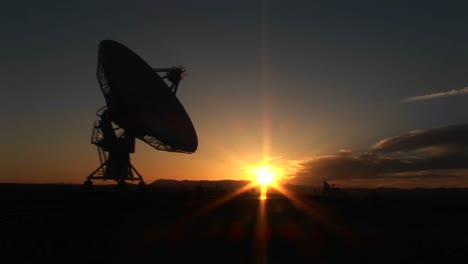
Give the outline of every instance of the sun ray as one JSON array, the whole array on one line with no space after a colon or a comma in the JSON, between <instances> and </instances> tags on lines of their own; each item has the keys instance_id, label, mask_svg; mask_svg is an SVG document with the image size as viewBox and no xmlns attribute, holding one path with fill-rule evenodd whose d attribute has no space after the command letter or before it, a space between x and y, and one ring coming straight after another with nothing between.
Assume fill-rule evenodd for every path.
<instances>
[{"instance_id":1,"label":"sun ray","mask_svg":"<svg viewBox=\"0 0 468 264\"><path fill-rule=\"evenodd\" d=\"M261 26L261 30L260 34L261 38L261 77L262 99L262 115L263 149L263 157L270 157L271 145L271 117L270 104L269 83L269 71L268 67L269 63L269 58L268 27L269 29L268 20L268 12L269 14L268 5L268 0L262 0Z\"/></svg>"},{"instance_id":2,"label":"sun ray","mask_svg":"<svg viewBox=\"0 0 468 264\"><path fill-rule=\"evenodd\" d=\"M264 185L261 185L260 188L260 200L264 200L267 199L267 190L268 186Z\"/></svg>"},{"instance_id":3,"label":"sun ray","mask_svg":"<svg viewBox=\"0 0 468 264\"><path fill-rule=\"evenodd\" d=\"M259 207L255 232L255 244L257 256L257 260L256 263L267 263L267 250L268 246L269 232L266 214L266 207L267 199L259 199Z\"/></svg>"},{"instance_id":4,"label":"sun ray","mask_svg":"<svg viewBox=\"0 0 468 264\"><path fill-rule=\"evenodd\" d=\"M309 200L306 202L295 194L289 190L278 184L274 184L270 186L281 193L295 205L316 220L325 227L332 231L332 232L346 241L350 243L357 242L357 239L349 227L348 227L342 223L339 224L330 216L331 214L330 210L327 210L320 205L319 203Z\"/></svg>"},{"instance_id":5,"label":"sun ray","mask_svg":"<svg viewBox=\"0 0 468 264\"><path fill-rule=\"evenodd\" d=\"M256 185L253 181L235 190L216 200L189 216L184 222L186 222L194 219L201 216L218 207L239 195L249 190L255 186Z\"/></svg>"}]
</instances>

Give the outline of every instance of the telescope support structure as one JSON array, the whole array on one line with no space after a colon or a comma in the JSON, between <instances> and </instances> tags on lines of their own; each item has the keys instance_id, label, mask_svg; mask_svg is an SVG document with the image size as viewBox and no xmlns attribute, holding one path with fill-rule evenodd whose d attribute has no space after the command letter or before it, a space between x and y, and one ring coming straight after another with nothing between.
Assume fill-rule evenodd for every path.
<instances>
[{"instance_id":1,"label":"telescope support structure","mask_svg":"<svg viewBox=\"0 0 468 264\"><path fill-rule=\"evenodd\" d=\"M126 181L139 181L139 186L144 186L146 185L141 175L130 162L130 153L134 153L135 145L135 137L131 135L122 129L113 127L108 115L108 110L104 107L98 110L97 115L101 119L95 121L91 139L91 143L97 146L100 162L100 166L90 174L85 182L85 187L92 187L92 180L113 180L117 182L119 187L123 187L126 185Z\"/></svg>"}]
</instances>

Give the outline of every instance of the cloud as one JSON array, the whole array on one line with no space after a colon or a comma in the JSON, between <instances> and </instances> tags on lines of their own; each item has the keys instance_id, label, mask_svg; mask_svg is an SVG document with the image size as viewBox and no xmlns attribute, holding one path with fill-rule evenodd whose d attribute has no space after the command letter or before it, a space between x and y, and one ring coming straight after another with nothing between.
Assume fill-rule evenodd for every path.
<instances>
[{"instance_id":1,"label":"cloud","mask_svg":"<svg viewBox=\"0 0 468 264\"><path fill-rule=\"evenodd\" d=\"M320 184L323 180L350 179L370 178L375 176L376 172L370 162L360 157L355 157L338 153L339 154L319 156L306 160L301 163L301 167L296 174L296 177L292 181L296 183L305 184Z\"/></svg>"},{"instance_id":2,"label":"cloud","mask_svg":"<svg viewBox=\"0 0 468 264\"><path fill-rule=\"evenodd\" d=\"M434 93L425 95L416 96L403 99L399 102L403 103L407 103L419 101L428 100L444 97L454 96L459 95L468 94L468 87L465 87L461 89L454 89L449 91L443 92Z\"/></svg>"},{"instance_id":3,"label":"cloud","mask_svg":"<svg viewBox=\"0 0 468 264\"><path fill-rule=\"evenodd\" d=\"M448 126L425 130L417 130L398 136L381 140L372 147L373 152L389 153L394 152L405 152L418 150L427 152L429 154L432 152L451 152L460 151L468 147L468 124L460 124Z\"/></svg>"},{"instance_id":4,"label":"cloud","mask_svg":"<svg viewBox=\"0 0 468 264\"><path fill-rule=\"evenodd\" d=\"M412 172L394 173L382 175L384 178L389 179L406 179L404 180L411 179L437 179L446 178L444 179L451 178L459 178L460 175L457 175L450 172L452 171L439 171L435 172L429 171L415 171L417 172Z\"/></svg>"},{"instance_id":5,"label":"cloud","mask_svg":"<svg viewBox=\"0 0 468 264\"><path fill-rule=\"evenodd\" d=\"M319 184L325 180L342 180L398 178L404 179L405 177L427 179L442 178L448 173L433 173L434 170L445 170L468 169L468 124L461 124L431 129L414 131L395 137L384 139L372 146L369 152L354 155L350 150L341 150L338 154L317 156L300 162L300 167L292 182L303 184Z\"/></svg>"}]
</instances>

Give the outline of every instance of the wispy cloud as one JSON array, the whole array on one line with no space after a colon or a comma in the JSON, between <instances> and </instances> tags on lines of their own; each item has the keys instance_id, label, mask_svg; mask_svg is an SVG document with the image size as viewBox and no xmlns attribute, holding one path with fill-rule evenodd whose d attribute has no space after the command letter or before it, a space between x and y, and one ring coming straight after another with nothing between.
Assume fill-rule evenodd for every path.
<instances>
[{"instance_id":1,"label":"wispy cloud","mask_svg":"<svg viewBox=\"0 0 468 264\"><path fill-rule=\"evenodd\" d=\"M468 94L468 87L465 87L461 89L456 89L448 91L435 93L424 95L416 96L403 99L399 102L403 103L407 103L419 101L428 100L444 97L454 96L459 95Z\"/></svg>"}]
</instances>

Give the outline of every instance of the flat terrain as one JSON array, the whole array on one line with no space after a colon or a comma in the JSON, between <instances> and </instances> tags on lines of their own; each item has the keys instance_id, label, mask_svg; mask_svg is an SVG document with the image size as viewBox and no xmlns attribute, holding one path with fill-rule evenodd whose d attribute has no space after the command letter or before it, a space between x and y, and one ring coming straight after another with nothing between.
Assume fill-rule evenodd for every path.
<instances>
[{"instance_id":1,"label":"flat terrain","mask_svg":"<svg viewBox=\"0 0 468 264\"><path fill-rule=\"evenodd\" d=\"M0 186L0 262L6 263L169 263L382 263L468 263L468 190L463 189L413 190L384 190L350 191L327 196L320 195L299 197L299 205L278 194L261 201L256 194L246 193L216 207L209 207L224 195L197 193L193 191L167 192L149 189L145 193L132 188L123 193L112 187L98 187L91 191L86 191L79 186L53 185L15 185L5 184Z\"/></svg>"}]
</instances>

